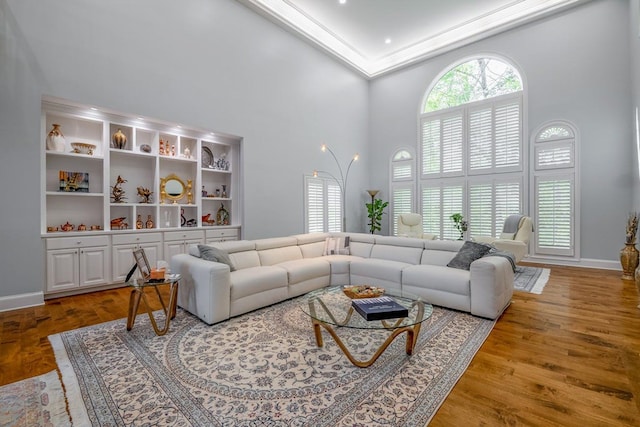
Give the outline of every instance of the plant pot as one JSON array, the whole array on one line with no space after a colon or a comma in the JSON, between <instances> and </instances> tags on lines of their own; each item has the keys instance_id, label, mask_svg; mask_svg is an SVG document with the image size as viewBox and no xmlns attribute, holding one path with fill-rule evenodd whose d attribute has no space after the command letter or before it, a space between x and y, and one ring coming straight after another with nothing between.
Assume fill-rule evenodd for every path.
<instances>
[{"instance_id":1,"label":"plant pot","mask_svg":"<svg viewBox=\"0 0 640 427\"><path fill-rule=\"evenodd\" d=\"M639 253L635 246L635 243L627 243L624 248L620 252L620 260L623 271L622 278L624 280L634 280L635 271L638 266L639 260Z\"/></svg>"}]
</instances>

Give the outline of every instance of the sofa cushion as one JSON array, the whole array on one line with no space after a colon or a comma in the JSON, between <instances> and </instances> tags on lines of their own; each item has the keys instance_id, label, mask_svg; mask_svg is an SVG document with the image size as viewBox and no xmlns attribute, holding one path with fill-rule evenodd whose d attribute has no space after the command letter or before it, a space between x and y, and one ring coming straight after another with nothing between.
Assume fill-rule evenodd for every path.
<instances>
[{"instance_id":1,"label":"sofa cushion","mask_svg":"<svg viewBox=\"0 0 640 427\"><path fill-rule=\"evenodd\" d=\"M235 300L269 290L283 287L287 288L287 271L281 268L269 266L263 267L256 267L240 269L230 273L231 289L231 301Z\"/></svg>"},{"instance_id":2,"label":"sofa cushion","mask_svg":"<svg viewBox=\"0 0 640 427\"><path fill-rule=\"evenodd\" d=\"M270 249L262 250L258 250L258 255L260 259L260 264L263 266L273 265L288 261L302 259L302 254L301 249L297 245L281 247Z\"/></svg>"},{"instance_id":3,"label":"sofa cushion","mask_svg":"<svg viewBox=\"0 0 640 427\"><path fill-rule=\"evenodd\" d=\"M323 241L311 243L299 244L299 247L302 253L303 258L312 258L319 257L323 256L323 252L325 244L324 239Z\"/></svg>"},{"instance_id":4,"label":"sofa cushion","mask_svg":"<svg viewBox=\"0 0 640 427\"><path fill-rule=\"evenodd\" d=\"M384 281L388 281L400 284L402 270L412 265L410 264L393 260L373 259L369 258L369 259L353 260L350 265L350 273L351 277L357 276L362 277L367 277L378 278ZM366 284L368 283L351 283L353 285Z\"/></svg>"},{"instance_id":5,"label":"sofa cushion","mask_svg":"<svg viewBox=\"0 0 640 427\"><path fill-rule=\"evenodd\" d=\"M330 237L329 233L316 232L314 233L299 234L291 237L295 237L299 246L301 245L320 242L324 242L327 237Z\"/></svg>"},{"instance_id":6,"label":"sofa cushion","mask_svg":"<svg viewBox=\"0 0 640 427\"><path fill-rule=\"evenodd\" d=\"M416 264L420 263L423 251L422 247L409 247L395 246L383 244L375 244L371 251L370 257L379 259L397 261L412 264ZM413 240L404 238L404 240Z\"/></svg>"},{"instance_id":7,"label":"sofa cushion","mask_svg":"<svg viewBox=\"0 0 640 427\"><path fill-rule=\"evenodd\" d=\"M292 237L283 237L262 239L254 241L256 250L262 250L278 248L290 246L297 246L298 242L296 237L290 236Z\"/></svg>"},{"instance_id":8,"label":"sofa cushion","mask_svg":"<svg viewBox=\"0 0 640 427\"><path fill-rule=\"evenodd\" d=\"M258 267L261 265L259 256L257 250L251 250L247 251L235 252L229 254L230 258L232 262L235 266L237 270L247 268Z\"/></svg>"},{"instance_id":9,"label":"sofa cushion","mask_svg":"<svg viewBox=\"0 0 640 427\"><path fill-rule=\"evenodd\" d=\"M210 261L223 263L229 266L232 273L236 269L231 260L228 253L221 249L206 245L197 245L200 255L200 257L205 260Z\"/></svg>"},{"instance_id":10,"label":"sofa cushion","mask_svg":"<svg viewBox=\"0 0 640 427\"><path fill-rule=\"evenodd\" d=\"M310 258L283 262L274 266L277 267L282 268L287 271L288 279L288 284L290 285L321 277L329 277L331 273L331 268L329 262L322 258Z\"/></svg>"},{"instance_id":11,"label":"sofa cushion","mask_svg":"<svg viewBox=\"0 0 640 427\"><path fill-rule=\"evenodd\" d=\"M466 270L451 268L445 266L429 265L413 265L402 270L402 286L412 286L444 291L467 296L470 295L470 272Z\"/></svg>"},{"instance_id":12,"label":"sofa cushion","mask_svg":"<svg viewBox=\"0 0 640 427\"><path fill-rule=\"evenodd\" d=\"M458 269L469 270L471 263L487 254L491 250L491 246L486 244L469 241L466 241L451 261L446 266Z\"/></svg>"}]
</instances>

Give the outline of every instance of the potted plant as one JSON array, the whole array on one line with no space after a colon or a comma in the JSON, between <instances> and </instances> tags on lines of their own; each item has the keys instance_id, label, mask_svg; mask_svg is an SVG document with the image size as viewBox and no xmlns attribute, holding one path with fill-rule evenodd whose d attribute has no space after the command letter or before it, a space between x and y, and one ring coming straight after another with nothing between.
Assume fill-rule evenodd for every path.
<instances>
[{"instance_id":1,"label":"potted plant","mask_svg":"<svg viewBox=\"0 0 640 427\"><path fill-rule=\"evenodd\" d=\"M458 240L463 240L464 236L464 232L466 232L468 228L468 224L466 220L464 220L464 216L460 213L455 213L450 216L450 217L453 222L454 222L454 226L458 231L460 234Z\"/></svg>"},{"instance_id":2,"label":"potted plant","mask_svg":"<svg viewBox=\"0 0 640 427\"><path fill-rule=\"evenodd\" d=\"M384 213L384 209L388 206L389 202L384 201L381 199L376 199L372 198L372 203L366 203L368 213L370 233L372 234L376 231L381 231L381 223L382 217Z\"/></svg>"}]
</instances>

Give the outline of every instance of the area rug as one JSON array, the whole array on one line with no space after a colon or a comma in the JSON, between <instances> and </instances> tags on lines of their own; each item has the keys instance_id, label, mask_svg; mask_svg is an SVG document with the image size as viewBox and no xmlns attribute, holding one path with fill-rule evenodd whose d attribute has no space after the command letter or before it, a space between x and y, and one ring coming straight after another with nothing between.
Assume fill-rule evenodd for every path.
<instances>
[{"instance_id":1,"label":"area rug","mask_svg":"<svg viewBox=\"0 0 640 427\"><path fill-rule=\"evenodd\" d=\"M537 294L541 294L549 279L551 269L526 266L517 266L514 276L514 288L517 290Z\"/></svg>"},{"instance_id":2,"label":"area rug","mask_svg":"<svg viewBox=\"0 0 640 427\"><path fill-rule=\"evenodd\" d=\"M465 370L496 322L463 313L436 307L429 323L424 324L413 356L406 356L404 335L398 337L371 367L362 369L352 365L327 333L323 331L324 347L316 347L310 320L300 309L300 299L293 299L211 326L180 309L166 336L156 337L146 316L139 316L133 329L127 333L125 319L50 336L67 394L74 425L268 426L424 426L432 417ZM355 356L362 360L368 359L387 335L383 330L375 332L341 328L338 333Z\"/></svg>"},{"instance_id":3,"label":"area rug","mask_svg":"<svg viewBox=\"0 0 640 427\"><path fill-rule=\"evenodd\" d=\"M20 381L0 387L0 426L25 427L48 426L71 426L70 418L66 410L64 394L57 372L52 371L46 374Z\"/></svg>"}]
</instances>

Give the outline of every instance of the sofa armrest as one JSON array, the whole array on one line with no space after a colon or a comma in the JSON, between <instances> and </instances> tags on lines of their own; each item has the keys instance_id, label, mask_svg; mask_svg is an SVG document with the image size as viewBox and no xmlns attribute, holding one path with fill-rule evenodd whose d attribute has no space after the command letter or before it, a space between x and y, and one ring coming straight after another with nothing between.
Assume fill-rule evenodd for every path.
<instances>
[{"instance_id":1,"label":"sofa armrest","mask_svg":"<svg viewBox=\"0 0 640 427\"><path fill-rule=\"evenodd\" d=\"M525 242L514 240L496 239L492 244L499 250L511 252L515 255L515 262L517 263L521 261L525 257L527 253L528 246Z\"/></svg>"},{"instance_id":2,"label":"sofa armrest","mask_svg":"<svg viewBox=\"0 0 640 427\"><path fill-rule=\"evenodd\" d=\"M228 319L230 315L230 269L228 265L221 263L209 261L186 254L181 254L171 257L171 271L182 275L178 290L178 305L187 311L195 315L208 324L216 323Z\"/></svg>"},{"instance_id":3,"label":"sofa armrest","mask_svg":"<svg viewBox=\"0 0 640 427\"><path fill-rule=\"evenodd\" d=\"M471 263L470 270L470 296L471 314L492 319L499 317L500 315L509 304L513 295L514 283L514 274L510 262L506 258L500 257L483 257Z\"/></svg>"}]
</instances>

